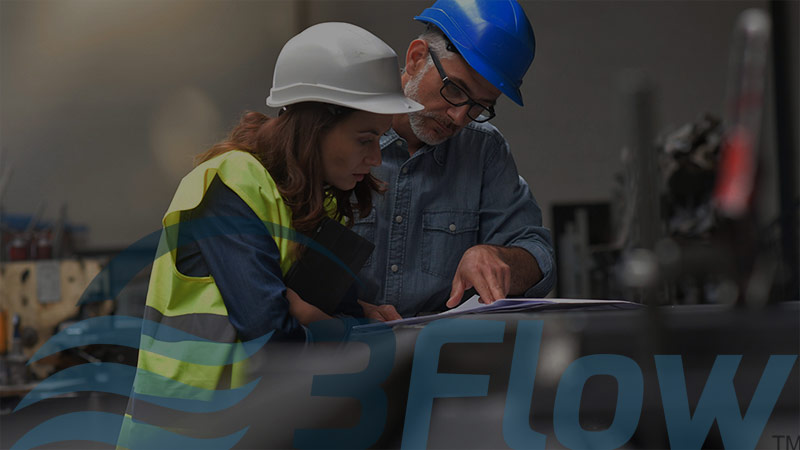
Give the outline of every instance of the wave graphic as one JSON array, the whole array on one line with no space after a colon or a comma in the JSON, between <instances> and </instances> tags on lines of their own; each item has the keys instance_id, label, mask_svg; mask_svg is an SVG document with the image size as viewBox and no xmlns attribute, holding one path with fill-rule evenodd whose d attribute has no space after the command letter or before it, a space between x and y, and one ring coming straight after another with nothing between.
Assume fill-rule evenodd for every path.
<instances>
[{"instance_id":1,"label":"wave graphic","mask_svg":"<svg viewBox=\"0 0 800 450\"><path fill-rule=\"evenodd\" d=\"M116 414L93 411L84 411L64 414L43 422L32 429L12 446L11 450L25 450L64 441L89 441L117 445L117 441L124 417ZM119 442L120 445L132 450L161 448L166 449L212 449L231 448L241 439L249 427L229 435L217 438L193 438L168 431L156 426L140 423L136 423L137 433L130 436L123 442Z\"/></svg>"},{"instance_id":2,"label":"wave graphic","mask_svg":"<svg viewBox=\"0 0 800 450\"><path fill-rule=\"evenodd\" d=\"M29 359L28 365L43 358L67 349L94 344L107 344L138 348L142 327L142 319L137 317L121 316L102 316L84 320L71 325L55 334L39 348L35 354Z\"/></svg>"},{"instance_id":3,"label":"wave graphic","mask_svg":"<svg viewBox=\"0 0 800 450\"><path fill-rule=\"evenodd\" d=\"M51 337L30 359L28 364L66 349L95 344L109 344L137 348L141 346L150 352L195 364L206 365L225 365L241 361L251 356L266 344L273 332L246 342L224 343L208 340L175 328L149 320L127 316L102 316L84 320L68 327Z\"/></svg>"},{"instance_id":4,"label":"wave graphic","mask_svg":"<svg viewBox=\"0 0 800 450\"><path fill-rule=\"evenodd\" d=\"M290 228L277 224L238 217L226 217L224 218L206 218L183 222L179 225L188 229L192 239L166 241L162 238L167 232L177 234L178 225L174 225L162 230L151 233L138 240L109 261L104 269L91 281L78 301L78 304L90 303L116 297L125 286L142 270L161 256L193 241L229 234L237 234L260 235L290 240L312 249L332 260L341 267L361 286L362 282L343 261L325 247L312 239Z\"/></svg>"},{"instance_id":5,"label":"wave graphic","mask_svg":"<svg viewBox=\"0 0 800 450\"><path fill-rule=\"evenodd\" d=\"M268 342L273 333L246 342L226 343L213 341L152 320L125 316L104 316L87 319L68 327L51 337L30 359L28 364L64 350L89 345L106 344L123 346L147 351L193 364L212 366L228 365L248 359ZM209 390L196 387L135 367L114 363L89 363L63 370L44 380L17 405L15 412L47 398L74 392L102 392L121 395L176 411L202 413L220 411L238 404L253 391L260 379L234 389ZM14 444L13 449L26 449L71 440L94 441L133 449L144 448L231 448L242 438L247 428L223 437L197 438L183 435L158 426L138 421L126 415L93 411L83 411L64 414L48 420L31 429ZM167 239L168 234L177 235L176 230L168 228L151 233L140 239L110 260L104 268L89 284L78 301L78 305L116 297L129 282L156 259L181 246L189 244L189 240ZM227 234L253 234L292 240L325 255L347 271L361 285L359 278L335 255L312 239L282 225L239 218L206 218L179 224L192 229L192 240ZM165 396L134 393L132 387L138 377L151 388L149 392L165 393ZM136 432L120 434L123 426Z\"/></svg>"},{"instance_id":6,"label":"wave graphic","mask_svg":"<svg viewBox=\"0 0 800 450\"><path fill-rule=\"evenodd\" d=\"M89 363L68 368L56 373L39 384L21 400L14 411L19 410L42 400L63 394L78 392L103 392L126 396L131 395L131 387L136 376L147 378L147 382L163 387L163 391L172 393L170 397L148 395L132 393L135 398L164 407L185 412L205 413L219 411L235 405L252 392L260 378L238 388L226 390L209 390L185 384L175 380L128 365L115 363Z\"/></svg>"}]
</instances>

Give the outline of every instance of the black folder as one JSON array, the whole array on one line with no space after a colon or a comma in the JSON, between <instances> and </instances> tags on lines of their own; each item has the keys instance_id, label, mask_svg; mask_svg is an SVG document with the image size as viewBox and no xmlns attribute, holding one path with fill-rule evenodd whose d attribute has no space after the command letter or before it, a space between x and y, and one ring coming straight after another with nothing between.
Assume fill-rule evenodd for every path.
<instances>
[{"instance_id":1,"label":"black folder","mask_svg":"<svg viewBox=\"0 0 800 450\"><path fill-rule=\"evenodd\" d=\"M353 274L357 274L374 249L374 244L338 222L326 217L316 229L313 236L316 245L308 245L299 260L295 262L285 276L285 284L296 292L304 300L312 304L328 314L333 313L355 280ZM327 255L314 249L318 244L331 253Z\"/></svg>"}]
</instances>

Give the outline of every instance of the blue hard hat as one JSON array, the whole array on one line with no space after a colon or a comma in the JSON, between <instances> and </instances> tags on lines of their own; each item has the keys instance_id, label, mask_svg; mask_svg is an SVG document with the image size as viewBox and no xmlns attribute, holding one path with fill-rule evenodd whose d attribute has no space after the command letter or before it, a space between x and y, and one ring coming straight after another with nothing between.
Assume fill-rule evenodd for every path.
<instances>
[{"instance_id":1,"label":"blue hard hat","mask_svg":"<svg viewBox=\"0 0 800 450\"><path fill-rule=\"evenodd\" d=\"M519 89L523 78L534 58L535 50L535 40L533 30L521 6L514 0L439 0L413 19L435 25L446 35L469 65L517 104L523 105L522 97Z\"/></svg>"}]
</instances>

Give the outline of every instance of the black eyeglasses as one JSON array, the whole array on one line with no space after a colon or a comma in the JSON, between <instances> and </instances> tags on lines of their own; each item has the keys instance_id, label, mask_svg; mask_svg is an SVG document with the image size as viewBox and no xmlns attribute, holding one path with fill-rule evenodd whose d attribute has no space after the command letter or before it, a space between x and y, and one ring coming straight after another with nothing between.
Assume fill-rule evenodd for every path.
<instances>
[{"instance_id":1,"label":"black eyeglasses","mask_svg":"<svg viewBox=\"0 0 800 450\"><path fill-rule=\"evenodd\" d=\"M440 91L441 96L451 105L456 106L471 105L467 111L467 116L474 121L479 123L486 122L496 116L493 106L486 106L474 100L459 86L449 79L442 66L437 56L429 48L428 52L439 74L442 78L443 85Z\"/></svg>"}]
</instances>

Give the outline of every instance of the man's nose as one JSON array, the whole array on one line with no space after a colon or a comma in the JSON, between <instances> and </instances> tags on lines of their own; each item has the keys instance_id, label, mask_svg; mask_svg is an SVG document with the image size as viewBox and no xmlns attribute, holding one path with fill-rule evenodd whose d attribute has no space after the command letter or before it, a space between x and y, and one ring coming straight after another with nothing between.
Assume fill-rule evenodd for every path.
<instances>
[{"instance_id":1,"label":"man's nose","mask_svg":"<svg viewBox=\"0 0 800 450\"><path fill-rule=\"evenodd\" d=\"M448 110L448 115L455 124L460 127L467 125L472 119L467 115L468 110L470 109L471 105L464 105L456 107L452 105Z\"/></svg>"}]
</instances>

